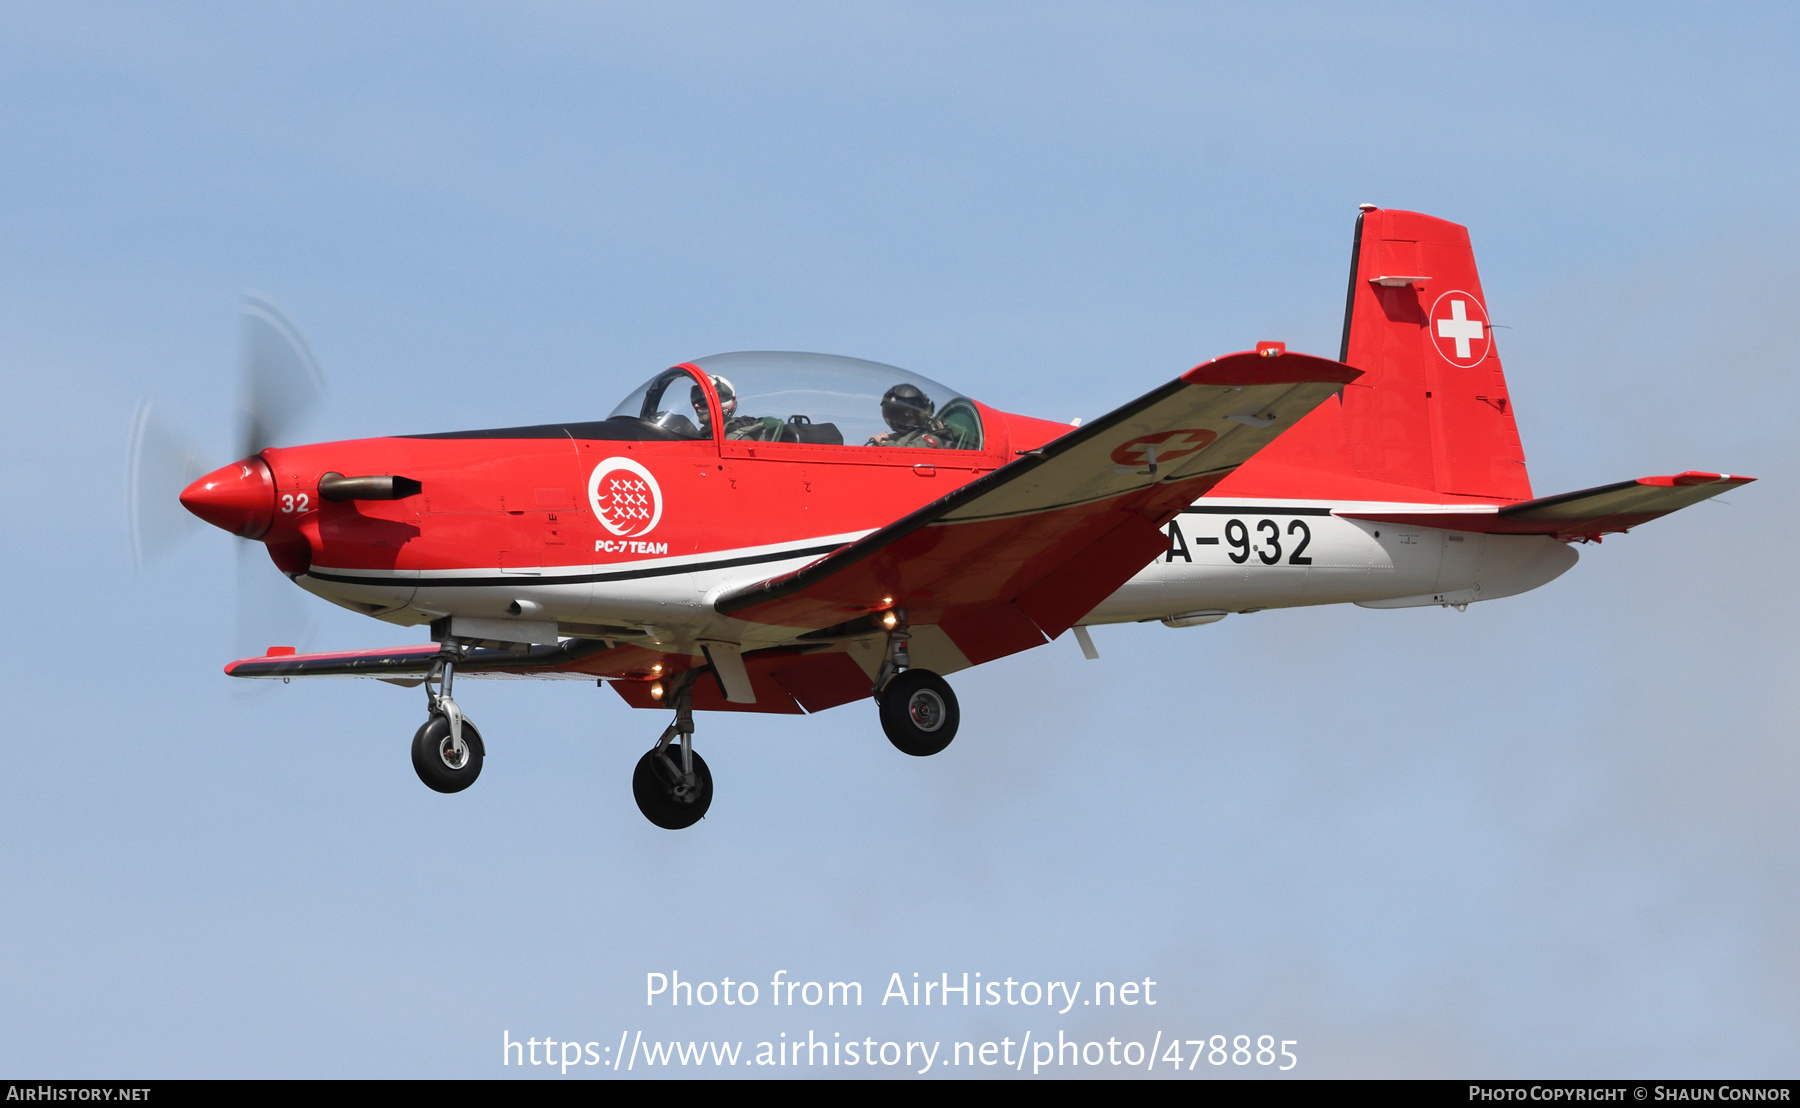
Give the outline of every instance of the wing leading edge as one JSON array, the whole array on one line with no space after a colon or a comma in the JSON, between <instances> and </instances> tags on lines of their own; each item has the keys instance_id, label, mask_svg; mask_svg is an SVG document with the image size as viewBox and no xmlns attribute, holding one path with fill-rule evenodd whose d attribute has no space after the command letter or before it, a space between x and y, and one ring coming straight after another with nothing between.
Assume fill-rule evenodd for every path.
<instances>
[{"instance_id":1,"label":"wing leading edge","mask_svg":"<svg viewBox=\"0 0 1800 1108\"><path fill-rule=\"evenodd\" d=\"M905 607L913 624L939 624L973 664L1024 649L1059 635L1167 547L1162 524L1352 380L1360 371L1327 359L1271 351L1233 354L1199 365L1179 378L1037 449L801 569L726 593L714 602L719 613L764 625L817 630L843 625L874 611Z\"/></svg>"},{"instance_id":2,"label":"wing leading edge","mask_svg":"<svg viewBox=\"0 0 1800 1108\"><path fill-rule=\"evenodd\" d=\"M233 661L224 667L226 675L242 678L346 677L378 679L401 683L416 683L428 673L441 648L435 642L390 648L308 654L276 653ZM555 646L536 646L523 651L473 648L458 665L458 673L472 676L569 677L589 680L610 668L595 665L602 655L628 648L614 647L600 640L568 639Z\"/></svg>"},{"instance_id":3,"label":"wing leading edge","mask_svg":"<svg viewBox=\"0 0 1800 1108\"><path fill-rule=\"evenodd\" d=\"M587 639L567 639L555 646L539 646L523 651L478 648L468 651L457 667L460 678L486 678L606 680L632 706L651 709L661 703L652 689L657 679L701 667L692 655ZM869 695L870 676L833 643L758 651L745 659L747 671L757 695L754 704L731 703L717 680L702 680L692 690L694 709L796 714L819 711ZM439 646L428 643L399 647L302 655L280 652L230 662L224 671L232 677L265 679L326 678L367 678L410 687L422 682L438 656Z\"/></svg>"}]
</instances>

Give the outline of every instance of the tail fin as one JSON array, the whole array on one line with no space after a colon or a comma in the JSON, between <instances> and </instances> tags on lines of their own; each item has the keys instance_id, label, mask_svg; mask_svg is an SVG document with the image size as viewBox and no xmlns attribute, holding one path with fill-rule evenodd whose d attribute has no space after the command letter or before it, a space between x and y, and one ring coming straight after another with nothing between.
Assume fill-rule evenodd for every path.
<instances>
[{"instance_id":1,"label":"tail fin","mask_svg":"<svg viewBox=\"0 0 1800 1108\"><path fill-rule=\"evenodd\" d=\"M1530 482L1466 227L1419 213L1365 209L1358 218L1340 359L1364 373L1344 389L1340 404L1326 403L1282 436L1212 495L1249 490L1280 496L1308 470L1306 494L1365 498L1419 499L1419 493L1511 500L1531 499Z\"/></svg>"}]
</instances>

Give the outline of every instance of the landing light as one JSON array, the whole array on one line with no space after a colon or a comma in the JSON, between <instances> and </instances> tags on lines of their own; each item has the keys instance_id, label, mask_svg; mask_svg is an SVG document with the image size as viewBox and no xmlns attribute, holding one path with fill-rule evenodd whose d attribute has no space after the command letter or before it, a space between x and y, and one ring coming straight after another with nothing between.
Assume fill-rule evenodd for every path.
<instances>
[{"instance_id":1,"label":"landing light","mask_svg":"<svg viewBox=\"0 0 1800 1108\"><path fill-rule=\"evenodd\" d=\"M663 698L664 692L664 686L659 680L651 685L650 694L653 700L659 701Z\"/></svg>"},{"instance_id":2,"label":"landing light","mask_svg":"<svg viewBox=\"0 0 1800 1108\"><path fill-rule=\"evenodd\" d=\"M883 615L882 622L884 628L891 630L897 625L897 619L895 615L892 611L888 611Z\"/></svg>"}]
</instances>

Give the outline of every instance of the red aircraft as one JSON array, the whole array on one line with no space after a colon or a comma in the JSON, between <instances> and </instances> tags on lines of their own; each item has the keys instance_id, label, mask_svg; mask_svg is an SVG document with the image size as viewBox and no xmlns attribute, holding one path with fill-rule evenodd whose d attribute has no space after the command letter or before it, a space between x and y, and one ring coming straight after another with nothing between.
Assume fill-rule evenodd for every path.
<instances>
[{"instance_id":1,"label":"red aircraft","mask_svg":"<svg viewBox=\"0 0 1800 1108\"><path fill-rule=\"evenodd\" d=\"M1342 345L1335 360L1290 352L1277 342L1208 361L1083 426L998 411L939 383L888 365L822 354L757 352L701 357L655 374L602 419L274 448L286 381L313 371L302 339L266 304L250 309L279 371L257 379L246 457L192 482L179 501L203 520L265 547L279 570L308 593L388 623L429 628L430 644L302 656L280 646L224 667L235 678L368 677L426 689L428 717L411 744L417 775L440 793L464 790L481 772L484 742L451 695L455 675L598 680L636 707L673 709L674 719L635 768L633 791L645 816L666 829L693 825L710 805L712 776L693 746L694 710L801 713L873 697L886 735L901 752L922 757L945 749L958 730L958 702L943 675L1073 634L1092 658L1088 624L1155 620L1180 628L1270 607L1352 602L1369 607L1456 606L1519 593L1550 581L1577 561L1572 542L1596 541L1751 480L1693 471L1534 499L1466 228L1425 215L1365 207L1358 220Z\"/></svg>"}]
</instances>

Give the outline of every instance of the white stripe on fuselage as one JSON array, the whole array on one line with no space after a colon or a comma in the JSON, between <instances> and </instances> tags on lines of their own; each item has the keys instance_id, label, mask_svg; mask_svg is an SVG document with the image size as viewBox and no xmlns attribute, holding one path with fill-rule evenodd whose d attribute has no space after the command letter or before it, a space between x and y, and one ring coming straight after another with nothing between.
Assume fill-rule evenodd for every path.
<instances>
[{"instance_id":1,"label":"white stripe on fuselage","mask_svg":"<svg viewBox=\"0 0 1800 1108\"><path fill-rule=\"evenodd\" d=\"M853 532L766 544L668 556L568 565L503 567L496 565L414 571L346 568L315 565L317 573L339 576L425 582L474 578L524 578L520 584L551 583L559 578L617 573L698 572L718 563L756 558L758 567L774 564L782 553L807 551L823 547L836 547L858 540L870 530ZM774 574L762 573L750 577L751 582ZM795 554L810 560L821 554Z\"/></svg>"},{"instance_id":2,"label":"white stripe on fuselage","mask_svg":"<svg viewBox=\"0 0 1800 1108\"><path fill-rule=\"evenodd\" d=\"M1259 609L1350 602L1379 604L1396 601L1459 603L1508 595L1544 584L1574 563L1573 550L1548 537L1474 534L1413 525L1343 519L1336 512L1420 512L1433 506L1407 503L1204 498L1183 511L1171 525L1171 547L1080 621L1087 624L1152 620L1203 610L1240 612ZM860 531L693 554L552 567L445 569L417 573L319 568L318 572L360 577L364 583L348 584L303 577L303 588L354 606L394 606L378 618L416 624L447 613L496 619L515 615L514 602L527 600L537 607L530 619L655 628L658 640L674 647L705 636L765 646L790 638L789 632L721 617L711 606L717 595L802 568L833 548L871 533Z\"/></svg>"},{"instance_id":3,"label":"white stripe on fuselage","mask_svg":"<svg viewBox=\"0 0 1800 1108\"><path fill-rule=\"evenodd\" d=\"M447 614L481 618L525 618L575 624L655 628L658 643L685 644L706 635L775 643L789 636L721 616L712 610L712 599L728 590L797 570L837 548L870 533L859 531L692 554L570 566L509 568L487 567L431 570L417 573L320 567L296 580L306 590L365 611L389 621L407 624L425 623ZM330 580L326 575L357 578L354 582ZM523 602L533 606L527 613L517 609Z\"/></svg>"}]
</instances>

